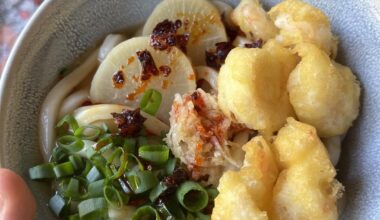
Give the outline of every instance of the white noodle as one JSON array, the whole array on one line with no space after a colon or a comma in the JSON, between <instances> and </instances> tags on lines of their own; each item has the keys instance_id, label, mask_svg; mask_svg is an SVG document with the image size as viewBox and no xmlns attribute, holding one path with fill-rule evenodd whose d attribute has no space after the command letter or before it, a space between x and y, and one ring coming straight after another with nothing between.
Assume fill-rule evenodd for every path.
<instances>
[{"instance_id":1,"label":"white noodle","mask_svg":"<svg viewBox=\"0 0 380 220\"><path fill-rule=\"evenodd\" d=\"M98 59L101 62L105 61L104 60L111 50L119 44L127 39L124 35L118 34L109 34L104 40L99 50Z\"/></svg>"},{"instance_id":2,"label":"white noodle","mask_svg":"<svg viewBox=\"0 0 380 220\"><path fill-rule=\"evenodd\" d=\"M341 146L342 136L334 136L336 137L332 137L323 139L322 140L329 154L330 159L333 165L336 166L339 161L340 156L341 152Z\"/></svg>"},{"instance_id":3,"label":"white noodle","mask_svg":"<svg viewBox=\"0 0 380 220\"><path fill-rule=\"evenodd\" d=\"M43 103L41 112L40 117L39 129L43 156L46 161L49 159L51 151L54 146L55 132L55 125L61 104L63 100L79 83L85 79L87 75L91 73L98 65L97 57L98 53L98 48L78 67L72 72L64 78L57 83L49 93Z\"/></svg>"},{"instance_id":4,"label":"white noodle","mask_svg":"<svg viewBox=\"0 0 380 220\"><path fill-rule=\"evenodd\" d=\"M222 1L218 0L212 0L211 2L215 5L222 17L224 23L225 23L227 27L231 29L235 29L236 27L236 26L232 20L231 15L233 11L233 7L228 4Z\"/></svg>"},{"instance_id":5,"label":"white noodle","mask_svg":"<svg viewBox=\"0 0 380 220\"><path fill-rule=\"evenodd\" d=\"M60 109L58 118L61 118L67 114L71 114L73 111L79 107L85 102L89 100L89 88L83 88L83 89L76 91L67 97L63 102Z\"/></svg>"},{"instance_id":6,"label":"white noodle","mask_svg":"<svg viewBox=\"0 0 380 220\"><path fill-rule=\"evenodd\" d=\"M80 126L92 124L97 123L101 123L112 124L112 120L113 118L111 114L112 112L121 113L124 109L133 110L129 107L115 104L99 104L97 105L92 105L78 108L74 112L74 116ZM163 133L167 133L169 130L169 126L162 122L157 118L146 113L141 111L141 115L146 118L144 123L144 127L150 132L154 134L159 136Z\"/></svg>"},{"instance_id":7,"label":"white noodle","mask_svg":"<svg viewBox=\"0 0 380 220\"><path fill-rule=\"evenodd\" d=\"M197 81L198 80L202 79L206 81L207 81L212 88L212 89L217 90L217 86L218 72L212 68L205 66L197 66L195 67L194 67L196 74Z\"/></svg>"}]
</instances>

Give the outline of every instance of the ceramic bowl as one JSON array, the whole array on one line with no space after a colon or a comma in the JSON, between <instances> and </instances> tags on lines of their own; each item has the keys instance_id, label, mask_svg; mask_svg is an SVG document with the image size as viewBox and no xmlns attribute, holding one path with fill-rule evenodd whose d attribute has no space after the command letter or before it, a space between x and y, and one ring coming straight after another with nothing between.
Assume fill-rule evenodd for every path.
<instances>
[{"instance_id":1,"label":"ceramic bowl","mask_svg":"<svg viewBox=\"0 0 380 220\"><path fill-rule=\"evenodd\" d=\"M72 1L46 0L33 17L19 38L11 54L1 79L0 112L0 164L15 171L23 177L37 199L38 205L37 219L55 219L46 205L51 192L48 184L41 182L29 181L27 174L28 168L42 162L42 157L39 150L38 139L38 117L41 104L49 90L58 78L58 71L72 62L87 49L97 43L109 33L134 28L142 24L159 1L155 0L82 0ZM343 152L339 166L339 178L345 186L346 205L341 219L380 219L380 64L380 0L341 0L337 1L325 0L308 0L308 2L322 9L331 19L333 31L340 39L338 61L351 67L358 77L362 85L361 108L361 113L354 126L350 130L343 144ZM278 2L273 0L263 0L264 6L269 7ZM236 4L236 0L229 3Z\"/></svg>"}]
</instances>

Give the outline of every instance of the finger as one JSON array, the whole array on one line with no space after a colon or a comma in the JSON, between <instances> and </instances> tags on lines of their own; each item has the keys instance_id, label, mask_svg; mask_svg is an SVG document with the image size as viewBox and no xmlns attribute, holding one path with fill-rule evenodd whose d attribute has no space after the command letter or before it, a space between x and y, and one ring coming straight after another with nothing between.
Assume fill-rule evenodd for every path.
<instances>
[{"instance_id":1,"label":"finger","mask_svg":"<svg viewBox=\"0 0 380 220\"><path fill-rule=\"evenodd\" d=\"M13 172L9 170L5 169L0 169L0 220L30 220L34 219L35 215L36 205L35 201L32 195L23 179Z\"/></svg>"}]
</instances>

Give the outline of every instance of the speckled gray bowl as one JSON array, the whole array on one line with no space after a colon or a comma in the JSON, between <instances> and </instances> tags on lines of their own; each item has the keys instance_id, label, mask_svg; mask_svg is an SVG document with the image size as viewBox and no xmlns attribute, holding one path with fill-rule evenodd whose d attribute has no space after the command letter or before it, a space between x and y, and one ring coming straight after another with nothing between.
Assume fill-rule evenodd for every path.
<instances>
[{"instance_id":1,"label":"speckled gray bowl","mask_svg":"<svg viewBox=\"0 0 380 220\"><path fill-rule=\"evenodd\" d=\"M46 0L31 21L18 40L4 71L1 81L0 110L0 164L19 173L27 182L38 202L38 210L37 219L54 219L46 205L50 193L49 186L45 183L30 181L27 177L27 171L29 167L42 162L42 157L39 151L38 140L38 115L42 101L49 90L56 80L60 69L70 63L88 48L101 39L108 33L131 28L143 23L158 0L78 0L74 1L52 0ZM338 61L350 66L357 75L362 84L362 103L361 114L354 127L350 130L344 143L342 159L339 165L339 177L346 187L347 204L342 219L380 219L380 103L380 0L341 0L337 1L325 0L308 0L313 4L325 11L331 18L333 30L340 38L339 56ZM264 5L268 7L279 1L272 0L264 1Z\"/></svg>"}]
</instances>

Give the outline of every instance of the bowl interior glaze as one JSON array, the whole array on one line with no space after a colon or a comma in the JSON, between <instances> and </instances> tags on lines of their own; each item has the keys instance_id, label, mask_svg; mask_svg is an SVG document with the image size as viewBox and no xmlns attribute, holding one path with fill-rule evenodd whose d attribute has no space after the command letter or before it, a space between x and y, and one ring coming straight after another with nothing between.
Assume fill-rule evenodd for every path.
<instances>
[{"instance_id":1,"label":"bowl interior glaze","mask_svg":"<svg viewBox=\"0 0 380 220\"><path fill-rule=\"evenodd\" d=\"M46 205L51 192L48 184L41 182L29 181L27 174L28 168L42 162L42 157L39 151L38 140L38 117L42 101L58 77L59 70L71 63L81 54L99 41L109 33L132 29L145 21L159 0L142 1L138 0L88 0L68 1L46 0L31 21L18 40L4 71L1 81L0 89L0 166L12 169L21 175L26 181L36 198L38 203L37 219L55 219ZM346 187L345 195L346 205L341 219L380 219L380 193L379 189L380 171L380 139L379 135L380 127L380 114L378 110L380 106L380 2L376 0L344 0L340 1L320 0L306 0L323 10L331 19L333 31L340 39L338 61L351 67L361 83L362 88L361 105L361 114L349 132L343 144L343 152L339 166L339 178ZM268 8L278 2L277 0L262 0L264 6ZM236 5L237 0L226 1Z\"/></svg>"}]
</instances>

